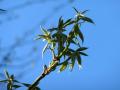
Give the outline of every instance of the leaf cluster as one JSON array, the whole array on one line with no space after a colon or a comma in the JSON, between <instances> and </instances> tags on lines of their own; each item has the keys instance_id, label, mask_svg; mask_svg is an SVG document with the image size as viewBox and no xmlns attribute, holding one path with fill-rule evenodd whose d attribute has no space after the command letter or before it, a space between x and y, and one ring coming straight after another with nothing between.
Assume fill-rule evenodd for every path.
<instances>
[{"instance_id":1,"label":"leaf cluster","mask_svg":"<svg viewBox=\"0 0 120 90\"><path fill-rule=\"evenodd\" d=\"M81 63L82 63L81 59L81 55L86 56L88 55L84 52L82 52L88 48L82 46L84 41L84 36L82 32L80 26L81 28L82 23L88 22L94 24L94 23L88 16L87 18L84 14L88 11L86 10L82 12L79 12L75 7L74 9L76 12L76 16L73 18L71 18L67 20L63 20L63 18L61 17L59 18L58 25L56 27L48 29L42 28L41 28L43 32L43 34L42 35L38 35L38 38L36 39L42 39L47 42L43 49L42 53L42 57L44 53L47 49L50 50L53 56L53 58L58 57L60 61L59 65L60 67L60 71L61 71L65 70L68 65L69 65L70 69L72 70L74 66L76 60L77 62L79 67L81 67ZM64 58L63 62L61 62L62 57L64 57ZM72 47L77 47L77 49L73 49ZM73 28L70 28L71 27Z\"/></svg>"},{"instance_id":2,"label":"leaf cluster","mask_svg":"<svg viewBox=\"0 0 120 90\"><path fill-rule=\"evenodd\" d=\"M10 75L7 70L5 70L5 74L6 78L5 80L0 80L0 82L5 83L7 83L7 90L14 90L19 88L23 86L27 87L27 88L31 86L31 85L26 83L22 83L15 79L14 75ZM33 90L42 90L38 87L34 87L36 88Z\"/></svg>"}]
</instances>

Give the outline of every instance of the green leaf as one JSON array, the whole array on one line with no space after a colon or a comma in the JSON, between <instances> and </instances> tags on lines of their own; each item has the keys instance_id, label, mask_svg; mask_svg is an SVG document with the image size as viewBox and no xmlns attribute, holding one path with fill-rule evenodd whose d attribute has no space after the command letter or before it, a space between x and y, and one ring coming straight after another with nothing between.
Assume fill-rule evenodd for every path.
<instances>
[{"instance_id":1,"label":"green leaf","mask_svg":"<svg viewBox=\"0 0 120 90\"><path fill-rule=\"evenodd\" d=\"M52 36L52 38L57 38L58 34L56 33L55 32Z\"/></svg>"},{"instance_id":2,"label":"green leaf","mask_svg":"<svg viewBox=\"0 0 120 90\"><path fill-rule=\"evenodd\" d=\"M79 29L79 36L82 41L83 43L84 41L84 37L81 31Z\"/></svg>"},{"instance_id":3,"label":"green leaf","mask_svg":"<svg viewBox=\"0 0 120 90\"><path fill-rule=\"evenodd\" d=\"M61 16L59 19L58 28L60 30L62 30L63 26L64 22L63 24L63 20Z\"/></svg>"},{"instance_id":4,"label":"green leaf","mask_svg":"<svg viewBox=\"0 0 120 90\"><path fill-rule=\"evenodd\" d=\"M48 31L53 32L53 31L57 31L59 29L57 28L50 28L52 29L48 29Z\"/></svg>"},{"instance_id":5,"label":"green leaf","mask_svg":"<svg viewBox=\"0 0 120 90\"><path fill-rule=\"evenodd\" d=\"M12 86L9 82L7 85L7 90L12 90Z\"/></svg>"},{"instance_id":6,"label":"green leaf","mask_svg":"<svg viewBox=\"0 0 120 90\"><path fill-rule=\"evenodd\" d=\"M9 80L0 80L0 82L7 82Z\"/></svg>"},{"instance_id":7,"label":"green leaf","mask_svg":"<svg viewBox=\"0 0 120 90\"><path fill-rule=\"evenodd\" d=\"M14 79L14 75L11 75L10 77L13 81Z\"/></svg>"},{"instance_id":8,"label":"green leaf","mask_svg":"<svg viewBox=\"0 0 120 90\"><path fill-rule=\"evenodd\" d=\"M23 85L27 87L31 86L31 84L24 83L20 83Z\"/></svg>"},{"instance_id":9,"label":"green leaf","mask_svg":"<svg viewBox=\"0 0 120 90\"><path fill-rule=\"evenodd\" d=\"M76 57L79 68L81 68L81 62L82 64L81 57L79 54L78 52Z\"/></svg>"},{"instance_id":10,"label":"green leaf","mask_svg":"<svg viewBox=\"0 0 120 90\"><path fill-rule=\"evenodd\" d=\"M21 84L22 83L16 80L13 80L14 82L19 83Z\"/></svg>"},{"instance_id":11,"label":"green leaf","mask_svg":"<svg viewBox=\"0 0 120 90\"><path fill-rule=\"evenodd\" d=\"M79 13L79 12L74 6L73 9L77 12L75 13Z\"/></svg>"},{"instance_id":12,"label":"green leaf","mask_svg":"<svg viewBox=\"0 0 120 90\"><path fill-rule=\"evenodd\" d=\"M87 54L83 52L79 52L80 54L84 56L89 56Z\"/></svg>"},{"instance_id":13,"label":"green leaf","mask_svg":"<svg viewBox=\"0 0 120 90\"><path fill-rule=\"evenodd\" d=\"M80 13L83 14L84 14L90 10L85 10Z\"/></svg>"},{"instance_id":14,"label":"green leaf","mask_svg":"<svg viewBox=\"0 0 120 90\"><path fill-rule=\"evenodd\" d=\"M13 85L12 87L16 88L20 88L22 86L18 85Z\"/></svg>"},{"instance_id":15,"label":"green leaf","mask_svg":"<svg viewBox=\"0 0 120 90\"><path fill-rule=\"evenodd\" d=\"M54 33L52 36L52 37L57 39L56 42L59 42L61 39L63 43L64 44L67 38L67 35L63 33L57 34L59 33ZM60 35L60 39L59 37Z\"/></svg>"},{"instance_id":16,"label":"green leaf","mask_svg":"<svg viewBox=\"0 0 120 90\"><path fill-rule=\"evenodd\" d=\"M68 51L72 52L72 53L76 51L70 48L68 48Z\"/></svg>"},{"instance_id":17,"label":"green leaf","mask_svg":"<svg viewBox=\"0 0 120 90\"><path fill-rule=\"evenodd\" d=\"M51 33L45 29L41 27L42 30L45 35L49 35Z\"/></svg>"},{"instance_id":18,"label":"green leaf","mask_svg":"<svg viewBox=\"0 0 120 90\"><path fill-rule=\"evenodd\" d=\"M65 70L68 64L68 62L64 62L61 66L59 71L61 72Z\"/></svg>"},{"instance_id":19,"label":"green leaf","mask_svg":"<svg viewBox=\"0 0 120 90\"><path fill-rule=\"evenodd\" d=\"M46 39L46 36L44 35L38 35L36 39L35 37L35 40L41 39L43 39L41 38Z\"/></svg>"},{"instance_id":20,"label":"green leaf","mask_svg":"<svg viewBox=\"0 0 120 90\"><path fill-rule=\"evenodd\" d=\"M70 23L72 19L72 18L68 19L64 24L64 25Z\"/></svg>"},{"instance_id":21,"label":"green leaf","mask_svg":"<svg viewBox=\"0 0 120 90\"><path fill-rule=\"evenodd\" d=\"M69 19L64 23L64 27L63 25L64 29L65 27L70 25L74 23L75 23L75 21L71 19Z\"/></svg>"},{"instance_id":22,"label":"green leaf","mask_svg":"<svg viewBox=\"0 0 120 90\"><path fill-rule=\"evenodd\" d=\"M76 41L72 40L71 39L71 43L76 44L74 45L78 45Z\"/></svg>"},{"instance_id":23,"label":"green leaf","mask_svg":"<svg viewBox=\"0 0 120 90\"><path fill-rule=\"evenodd\" d=\"M94 23L92 19L87 17L85 17L81 18L81 19L90 23L91 23L95 24Z\"/></svg>"},{"instance_id":24,"label":"green leaf","mask_svg":"<svg viewBox=\"0 0 120 90\"><path fill-rule=\"evenodd\" d=\"M52 49L55 49L56 44L55 40L52 44Z\"/></svg>"},{"instance_id":25,"label":"green leaf","mask_svg":"<svg viewBox=\"0 0 120 90\"><path fill-rule=\"evenodd\" d=\"M43 55L46 50L48 47L49 43L46 43L46 44L43 49L42 52L42 57L43 59Z\"/></svg>"},{"instance_id":26,"label":"green leaf","mask_svg":"<svg viewBox=\"0 0 120 90\"><path fill-rule=\"evenodd\" d=\"M53 32L54 31L58 31L60 29L56 28L50 28L52 29L48 29L48 31ZM66 31L63 27L62 30L61 28L62 32Z\"/></svg>"},{"instance_id":27,"label":"green leaf","mask_svg":"<svg viewBox=\"0 0 120 90\"><path fill-rule=\"evenodd\" d=\"M89 49L86 47L81 47L76 50L78 51L83 51Z\"/></svg>"},{"instance_id":28,"label":"green leaf","mask_svg":"<svg viewBox=\"0 0 120 90\"><path fill-rule=\"evenodd\" d=\"M7 71L6 69L5 72L6 78L8 78L9 80L10 77L8 72Z\"/></svg>"},{"instance_id":29,"label":"green leaf","mask_svg":"<svg viewBox=\"0 0 120 90\"><path fill-rule=\"evenodd\" d=\"M38 87L37 86L35 90L42 90Z\"/></svg>"},{"instance_id":30,"label":"green leaf","mask_svg":"<svg viewBox=\"0 0 120 90\"><path fill-rule=\"evenodd\" d=\"M79 35L79 36L83 43L84 41L84 37L81 31L80 31L78 23L77 22L74 26L74 29L75 35Z\"/></svg>"},{"instance_id":31,"label":"green leaf","mask_svg":"<svg viewBox=\"0 0 120 90\"><path fill-rule=\"evenodd\" d=\"M70 66L71 72L73 70L75 63L75 57L71 57L71 62Z\"/></svg>"}]
</instances>

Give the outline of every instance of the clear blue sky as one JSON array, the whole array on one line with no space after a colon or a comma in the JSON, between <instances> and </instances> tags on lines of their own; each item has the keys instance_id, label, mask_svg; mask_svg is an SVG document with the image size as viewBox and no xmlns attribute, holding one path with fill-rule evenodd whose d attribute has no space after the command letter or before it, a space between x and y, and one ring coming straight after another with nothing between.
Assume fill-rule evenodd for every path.
<instances>
[{"instance_id":1,"label":"clear blue sky","mask_svg":"<svg viewBox=\"0 0 120 90\"><path fill-rule=\"evenodd\" d=\"M78 9L80 10L84 10L88 9L90 11L86 14L93 19L96 24L95 25L89 24L87 24L82 27L82 31L84 32L85 36L85 41L84 45L88 46L89 48L86 52L90 55L87 57L83 57L83 68L82 70L78 70L77 64L73 72L69 72L69 70L67 70L61 73L57 73L57 71L52 73L48 76L40 83L42 90L120 90L120 39L120 1L118 0L75 0L77 1L73 4L68 6L55 15L53 18L48 21L48 25L44 25L48 27L56 25L56 23L58 19L62 14L64 18L66 18L73 17L74 13L72 6L74 6ZM5 39L3 43L11 44L17 34L17 36L21 36L23 32L27 29L29 29L34 26L43 18L44 18L44 15L49 13L53 9L51 9L55 3L48 3L43 9L42 7L44 6L37 4L33 5L29 7L29 6L23 9L19 9L14 11L9 12L11 13L10 16L13 13L20 15L19 19L13 20L11 21L13 22L7 22L1 25L0 26L0 32L4 34L0 34L3 39ZM31 69L30 74L24 77L22 81L28 81L26 82L30 83L39 75L39 71L41 71L43 67L38 65L42 62L38 62L35 67ZM7 2L7 0L6 1L6 2L0 4L0 7L4 8L11 7L8 5L17 4L17 0L16 2L12 1ZM43 57L47 57L46 60L50 58L46 55ZM0 17L4 21L5 16L2 16L3 18ZM34 39L35 35L29 39ZM42 44L38 44L41 45L38 47L42 48ZM39 30L38 28L36 33L36 35L39 31ZM8 40L12 40L9 43Z\"/></svg>"}]
</instances>

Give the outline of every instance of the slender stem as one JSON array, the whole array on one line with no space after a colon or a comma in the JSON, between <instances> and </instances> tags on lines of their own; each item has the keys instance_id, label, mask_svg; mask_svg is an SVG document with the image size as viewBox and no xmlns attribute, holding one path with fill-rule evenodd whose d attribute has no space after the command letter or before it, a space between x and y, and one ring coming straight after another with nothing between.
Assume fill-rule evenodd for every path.
<instances>
[{"instance_id":1,"label":"slender stem","mask_svg":"<svg viewBox=\"0 0 120 90\"><path fill-rule=\"evenodd\" d=\"M67 50L68 49L70 44L68 44L64 50L59 54L58 58L61 58Z\"/></svg>"},{"instance_id":2,"label":"slender stem","mask_svg":"<svg viewBox=\"0 0 120 90\"><path fill-rule=\"evenodd\" d=\"M29 90L34 90L35 88L43 78L51 72L52 72L53 69L56 68L59 62L60 61L55 61L54 64L53 64L49 67L46 69L44 69L43 73L38 77L28 89Z\"/></svg>"},{"instance_id":3,"label":"slender stem","mask_svg":"<svg viewBox=\"0 0 120 90\"><path fill-rule=\"evenodd\" d=\"M69 61L71 57L68 57L66 60L58 64L58 66L62 65L64 63Z\"/></svg>"},{"instance_id":4,"label":"slender stem","mask_svg":"<svg viewBox=\"0 0 120 90\"><path fill-rule=\"evenodd\" d=\"M53 64L49 67L46 69L45 68L43 72L34 82L28 89L29 90L34 90L35 88L43 78L51 72L52 72L52 70L58 66L59 66L59 62L61 57L65 54L68 49L70 45L70 41L72 40L74 34L73 33L75 32L71 31L69 34L69 36L66 41L68 42L66 46L63 50L62 52L58 52L57 60L56 59L56 58L53 59L54 63L55 64ZM59 48L58 46L58 51L59 51L61 45L60 44L59 42L58 44ZM70 57L67 59L67 62L70 58ZM54 60L55 60L55 61L54 62ZM61 64L62 64L62 63L61 62Z\"/></svg>"}]
</instances>

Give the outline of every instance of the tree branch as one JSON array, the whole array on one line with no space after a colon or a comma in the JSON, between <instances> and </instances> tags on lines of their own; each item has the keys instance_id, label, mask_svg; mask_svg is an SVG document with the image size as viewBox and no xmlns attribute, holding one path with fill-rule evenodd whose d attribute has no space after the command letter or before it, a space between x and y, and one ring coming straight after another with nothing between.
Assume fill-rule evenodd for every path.
<instances>
[{"instance_id":1,"label":"tree branch","mask_svg":"<svg viewBox=\"0 0 120 90\"><path fill-rule=\"evenodd\" d=\"M50 66L48 68L44 68L43 72L34 82L28 89L29 90L34 90L41 80L50 73L52 72L52 70L58 66L59 60L55 60L55 62L53 58L54 63Z\"/></svg>"},{"instance_id":2,"label":"tree branch","mask_svg":"<svg viewBox=\"0 0 120 90\"><path fill-rule=\"evenodd\" d=\"M66 60L58 64L58 66L62 65L64 63L69 61L71 57L68 57Z\"/></svg>"}]
</instances>

